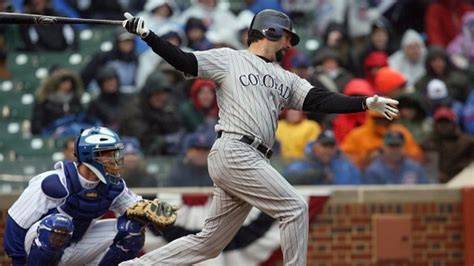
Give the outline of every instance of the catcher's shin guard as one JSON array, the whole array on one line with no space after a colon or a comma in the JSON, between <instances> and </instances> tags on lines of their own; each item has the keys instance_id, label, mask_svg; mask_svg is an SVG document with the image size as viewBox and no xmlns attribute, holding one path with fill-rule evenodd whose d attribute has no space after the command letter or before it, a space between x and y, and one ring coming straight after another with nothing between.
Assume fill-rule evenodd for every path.
<instances>
[{"instance_id":1,"label":"catcher's shin guard","mask_svg":"<svg viewBox=\"0 0 474 266\"><path fill-rule=\"evenodd\" d=\"M125 216L120 216L117 220L117 228L118 232L114 239L113 244L111 245L99 264L99 265L103 266L108 265L117 265L121 262L135 258L139 253L144 244L145 237L144 232L145 227L143 223L132 219L130 219Z\"/></svg>"},{"instance_id":2,"label":"catcher's shin guard","mask_svg":"<svg viewBox=\"0 0 474 266\"><path fill-rule=\"evenodd\" d=\"M64 250L70 243L74 228L72 220L67 216L60 214L52 214L43 218L38 227L37 232L37 236L33 241L28 257L28 265L32 266L57 265L62 257Z\"/></svg>"}]
</instances>

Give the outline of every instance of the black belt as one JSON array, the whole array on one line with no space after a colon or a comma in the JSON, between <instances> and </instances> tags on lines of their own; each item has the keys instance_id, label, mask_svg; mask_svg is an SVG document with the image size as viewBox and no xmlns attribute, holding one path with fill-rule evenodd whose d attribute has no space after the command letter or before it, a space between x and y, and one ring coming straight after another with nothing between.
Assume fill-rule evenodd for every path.
<instances>
[{"instance_id":1,"label":"black belt","mask_svg":"<svg viewBox=\"0 0 474 266\"><path fill-rule=\"evenodd\" d=\"M269 148L262 144L261 144L256 147L256 149L259 151L267 158L270 159L273 153L273 151ZM240 141L249 145L250 145L254 142L255 138L251 136L248 136L244 135L238 140ZM217 134L217 138L220 138L222 135L223 131L218 131Z\"/></svg>"}]
</instances>

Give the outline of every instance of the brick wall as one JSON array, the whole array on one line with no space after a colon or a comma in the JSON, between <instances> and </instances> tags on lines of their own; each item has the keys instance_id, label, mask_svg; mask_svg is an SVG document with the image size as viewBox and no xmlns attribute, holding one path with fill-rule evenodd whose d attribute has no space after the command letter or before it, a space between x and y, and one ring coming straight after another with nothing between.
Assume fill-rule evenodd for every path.
<instances>
[{"instance_id":1,"label":"brick wall","mask_svg":"<svg viewBox=\"0 0 474 266\"><path fill-rule=\"evenodd\" d=\"M308 265L405 265L463 265L463 247L461 203L457 202L439 203L367 203L327 204L320 215L310 224L310 235L308 261ZM412 215L412 237L413 261L388 261L376 263L373 260L373 249L372 216L376 214L408 214Z\"/></svg>"}]
</instances>

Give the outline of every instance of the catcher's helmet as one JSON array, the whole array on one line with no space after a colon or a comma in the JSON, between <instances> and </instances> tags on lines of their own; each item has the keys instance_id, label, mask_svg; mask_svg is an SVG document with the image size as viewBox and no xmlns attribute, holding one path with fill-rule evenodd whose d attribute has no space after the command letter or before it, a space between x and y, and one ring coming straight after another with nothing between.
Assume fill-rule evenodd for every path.
<instances>
[{"instance_id":1,"label":"catcher's helmet","mask_svg":"<svg viewBox=\"0 0 474 266\"><path fill-rule=\"evenodd\" d=\"M299 43L300 39L294 30L291 19L287 15L282 12L270 9L266 9L259 12L253 17L249 30L257 30L263 34L266 38L272 41L276 41L280 39L283 35L283 31L286 31L291 34L291 39L290 41L292 46L295 46Z\"/></svg>"},{"instance_id":2,"label":"catcher's helmet","mask_svg":"<svg viewBox=\"0 0 474 266\"><path fill-rule=\"evenodd\" d=\"M78 161L90 169L103 183L107 184L111 183L115 184L119 182L120 178L120 173L123 163L123 153L124 145L117 134L108 128L102 127L93 127L84 130L77 139L76 146L76 154ZM104 156L103 151L114 151L113 156Z\"/></svg>"}]
</instances>

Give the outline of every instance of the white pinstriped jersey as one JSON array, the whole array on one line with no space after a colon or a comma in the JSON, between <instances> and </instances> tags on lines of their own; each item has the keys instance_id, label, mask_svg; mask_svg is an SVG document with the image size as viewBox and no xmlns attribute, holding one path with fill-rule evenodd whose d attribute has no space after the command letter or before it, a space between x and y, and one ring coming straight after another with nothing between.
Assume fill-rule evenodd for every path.
<instances>
[{"instance_id":1,"label":"white pinstriped jersey","mask_svg":"<svg viewBox=\"0 0 474 266\"><path fill-rule=\"evenodd\" d=\"M229 48L220 48L206 51L200 51L194 52L198 62L198 77L214 80L218 84L217 99L219 110L219 121L216 127L217 132L221 130L246 135L254 136L262 141L266 146L271 147L274 142L275 133L277 126L278 115L284 108L301 110L306 95L313 86L307 81L290 72L283 69L279 64L265 61L261 58L247 50L233 50Z\"/></svg>"},{"instance_id":2,"label":"white pinstriped jersey","mask_svg":"<svg viewBox=\"0 0 474 266\"><path fill-rule=\"evenodd\" d=\"M27 229L51 209L58 207L64 203L65 199L56 199L48 197L41 189L41 184L45 177L55 174L59 176L61 183L66 186L66 178L64 175L63 166L63 162L57 162L54 167L54 170L45 172L33 177L30 181L28 186L13 205L9 208L8 213L17 224L23 228ZM115 199L112 203L110 210L123 214L126 210L128 206L141 199L141 197L133 193L125 185L125 189Z\"/></svg>"}]
</instances>

